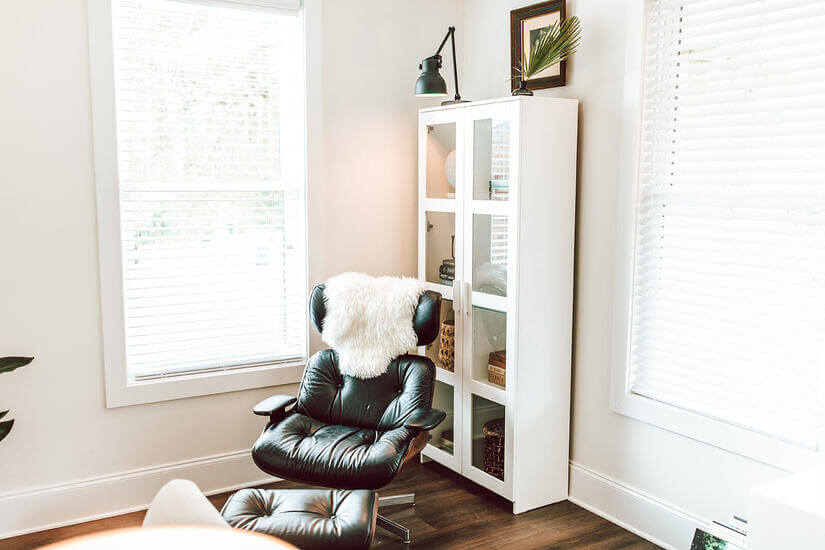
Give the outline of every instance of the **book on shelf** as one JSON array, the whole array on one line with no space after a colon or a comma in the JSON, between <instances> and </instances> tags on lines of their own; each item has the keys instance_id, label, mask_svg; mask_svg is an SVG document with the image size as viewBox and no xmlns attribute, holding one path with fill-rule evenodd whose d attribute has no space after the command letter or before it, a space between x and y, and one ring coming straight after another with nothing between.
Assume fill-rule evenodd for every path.
<instances>
[{"instance_id":1,"label":"book on shelf","mask_svg":"<svg viewBox=\"0 0 825 550\"><path fill-rule=\"evenodd\" d=\"M455 274L455 266L444 265L440 265L439 271L442 276L445 275L450 276L454 278Z\"/></svg>"}]
</instances>

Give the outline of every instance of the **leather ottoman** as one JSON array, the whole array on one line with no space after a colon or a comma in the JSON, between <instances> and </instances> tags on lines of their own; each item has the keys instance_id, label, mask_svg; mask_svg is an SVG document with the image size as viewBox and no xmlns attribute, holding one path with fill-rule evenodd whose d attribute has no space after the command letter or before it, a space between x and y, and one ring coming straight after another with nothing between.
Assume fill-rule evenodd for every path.
<instances>
[{"instance_id":1,"label":"leather ottoman","mask_svg":"<svg viewBox=\"0 0 825 550\"><path fill-rule=\"evenodd\" d=\"M304 550L327 549L368 549L374 536L376 522L378 498L375 492L367 490L279 490L243 489L232 495L221 510L222 517L233 527L271 535L288 542Z\"/></svg>"}]
</instances>

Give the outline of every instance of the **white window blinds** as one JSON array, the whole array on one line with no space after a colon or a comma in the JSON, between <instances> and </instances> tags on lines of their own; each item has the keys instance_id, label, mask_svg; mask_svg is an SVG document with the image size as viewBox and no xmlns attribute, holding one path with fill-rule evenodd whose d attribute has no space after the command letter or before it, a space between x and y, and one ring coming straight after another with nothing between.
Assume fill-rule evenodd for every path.
<instances>
[{"instance_id":1,"label":"white window blinds","mask_svg":"<svg viewBox=\"0 0 825 550\"><path fill-rule=\"evenodd\" d=\"M647 10L644 91L629 374L632 393L811 448L817 447L822 410L821 392L825 328L825 43L821 35L825 22L825 2L812 0L650 0Z\"/></svg>"},{"instance_id":2,"label":"white window blinds","mask_svg":"<svg viewBox=\"0 0 825 550\"><path fill-rule=\"evenodd\" d=\"M291 361L306 356L303 140L300 32L298 15L280 10L248 9L239 2L186 2L166 0L112 0L122 253L127 369L132 380Z\"/></svg>"}]
</instances>

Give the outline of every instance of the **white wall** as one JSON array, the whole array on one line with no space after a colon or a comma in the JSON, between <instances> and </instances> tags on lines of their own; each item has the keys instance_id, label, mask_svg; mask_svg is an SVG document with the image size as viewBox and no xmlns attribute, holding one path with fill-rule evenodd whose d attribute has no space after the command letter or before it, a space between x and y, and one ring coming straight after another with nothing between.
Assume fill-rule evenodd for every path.
<instances>
[{"instance_id":1,"label":"white wall","mask_svg":"<svg viewBox=\"0 0 825 550\"><path fill-rule=\"evenodd\" d=\"M245 454L265 423L250 413L251 405L271 393L294 390L295 386L254 390L115 409L105 409L97 250L95 196L92 162L86 8L84 0L42 0L0 3L0 355L35 354L34 364L0 377L0 411L10 407L17 424L0 446L0 536L145 504L168 472L191 472L208 491L261 478ZM308 0L309 154L309 207L310 285L342 270L415 274L416 249L416 109L432 105L411 96L419 61L432 53L449 24L459 23L462 5L458 1Z\"/></svg>"},{"instance_id":2,"label":"white wall","mask_svg":"<svg viewBox=\"0 0 825 550\"><path fill-rule=\"evenodd\" d=\"M580 124L575 323L575 356L573 409L571 494L581 502L677 548L688 548L692 522L713 519L727 521L733 513L746 514L746 488L782 474L778 470L611 412L608 397L611 337L616 205L620 144L619 114L625 54L625 0L567 0L568 14L580 16L583 28L582 46L568 65L568 86L536 92L541 95L581 99ZM509 94L509 10L536 2L529 0L464 0L464 24L459 29L464 38L464 92L468 99L485 99Z\"/></svg>"}]
</instances>

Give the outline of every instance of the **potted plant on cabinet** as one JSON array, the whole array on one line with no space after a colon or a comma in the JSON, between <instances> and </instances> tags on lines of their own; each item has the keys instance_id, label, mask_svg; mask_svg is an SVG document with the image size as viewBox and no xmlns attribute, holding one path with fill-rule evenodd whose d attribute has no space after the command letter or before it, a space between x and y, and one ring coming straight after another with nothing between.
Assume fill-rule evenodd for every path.
<instances>
[{"instance_id":1,"label":"potted plant on cabinet","mask_svg":"<svg viewBox=\"0 0 825 550\"><path fill-rule=\"evenodd\" d=\"M527 58L523 60L519 66L514 67L515 73L519 80L519 87L511 93L514 95L525 95L532 96L533 92L527 88L527 80L535 76L553 65L565 60L577 50L581 36L581 29L580 20L574 16L553 24L540 32L538 37L532 42Z\"/></svg>"}]
</instances>

